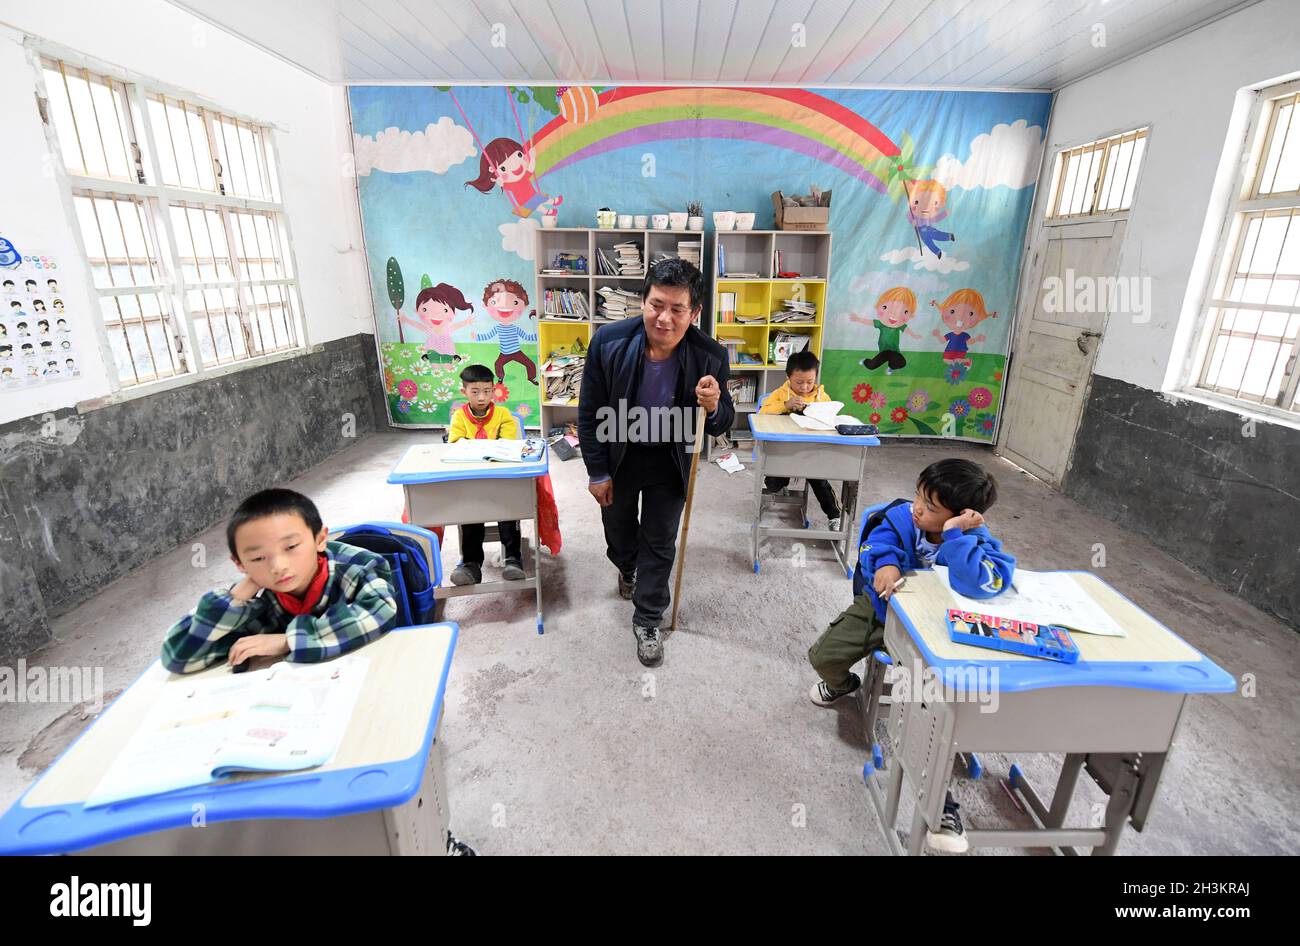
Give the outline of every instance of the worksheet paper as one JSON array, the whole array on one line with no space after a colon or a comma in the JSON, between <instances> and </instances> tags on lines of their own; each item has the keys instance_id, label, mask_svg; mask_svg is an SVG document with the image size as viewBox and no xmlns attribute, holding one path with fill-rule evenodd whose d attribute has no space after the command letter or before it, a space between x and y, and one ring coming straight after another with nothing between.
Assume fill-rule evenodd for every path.
<instances>
[{"instance_id":1,"label":"worksheet paper","mask_svg":"<svg viewBox=\"0 0 1300 946\"><path fill-rule=\"evenodd\" d=\"M934 570L948 587L955 605L961 609L1003 618L1009 618L1043 624L1058 624L1072 631L1106 636L1125 637L1127 632L1083 590L1070 574L1057 572L1040 573L1018 569L1014 573L1012 587L991 599L973 599L964 596L952 589L946 566L935 565Z\"/></svg>"},{"instance_id":2,"label":"worksheet paper","mask_svg":"<svg viewBox=\"0 0 1300 946\"><path fill-rule=\"evenodd\" d=\"M349 724L369 663L369 657L349 655L331 661L312 664L277 663L262 670L192 681L174 681L163 687L154 706L84 804L88 808L204 784L236 772L288 772L319 766L332 759Z\"/></svg>"}]
</instances>

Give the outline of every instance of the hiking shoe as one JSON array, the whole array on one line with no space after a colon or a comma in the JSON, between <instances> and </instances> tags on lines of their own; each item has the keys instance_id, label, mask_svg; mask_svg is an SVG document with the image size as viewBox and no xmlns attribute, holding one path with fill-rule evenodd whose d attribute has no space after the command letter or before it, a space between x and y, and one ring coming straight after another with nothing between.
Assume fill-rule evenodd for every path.
<instances>
[{"instance_id":1,"label":"hiking shoe","mask_svg":"<svg viewBox=\"0 0 1300 946\"><path fill-rule=\"evenodd\" d=\"M832 689L824 680L820 680L811 688L810 697L813 703L820 706L828 707L838 700L857 691L861 685L861 680L857 675L850 673L850 684L846 689L840 690Z\"/></svg>"},{"instance_id":2,"label":"hiking shoe","mask_svg":"<svg viewBox=\"0 0 1300 946\"><path fill-rule=\"evenodd\" d=\"M480 583L482 579L481 564L477 563L461 562L454 570L451 575L451 580L454 585L462 586Z\"/></svg>"},{"instance_id":3,"label":"hiking shoe","mask_svg":"<svg viewBox=\"0 0 1300 946\"><path fill-rule=\"evenodd\" d=\"M624 600L631 600L635 589L635 571L628 573L619 572L618 583L618 593Z\"/></svg>"},{"instance_id":4,"label":"hiking shoe","mask_svg":"<svg viewBox=\"0 0 1300 946\"><path fill-rule=\"evenodd\" d=\"M510 558L505 560L502 575L503 579L509 581L519 581L526 579L526 574L523 569L521 561L517 559Z\"/></svg>"},{"instance_id":5,"label":"hiking shoe","mask_svg":"<svg viewBox=\"0 0 1300 946\"><path fill-rule=\"evenodd\" d=\"M659 627L644 627L634 624L633 630L637 641L637 657L644 666L656 666L663 662L663 645Z\"/></svg>"},{"instance_id":6,"label":"hiking shoe","mask_svg":"<svg viewBox=\"0 0 1300 946\"><path fill-rule=\"evenodd\" d=\"M949 794L945 801L939 829L928 833L927 841L930 848L945 853L965 853L970 847L959 812L959 806Z\"/></svg>"}]
</instances>

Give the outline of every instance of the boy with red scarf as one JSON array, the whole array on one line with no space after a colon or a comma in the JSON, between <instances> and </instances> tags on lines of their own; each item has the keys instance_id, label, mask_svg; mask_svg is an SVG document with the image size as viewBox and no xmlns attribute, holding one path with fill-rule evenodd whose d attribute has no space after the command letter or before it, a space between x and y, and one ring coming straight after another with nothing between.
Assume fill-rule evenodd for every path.
<instances>
[{"instance_id":1,"label":"boy with red scarf","mask_svg":"<svg viewBox=\"0 0 1300 946\"><path fill-rule=\"evenodd\" d=\"M320 662L357 649L379 638L396 624L396 604L388 563L378 554L330 540L316 506L308 497L287 489L268 489L248 497L238 508L227 525L227 540L233 561L245 577L233 587L206 592L195 609L167 632L162 651L162 665L175 674L197 671L224 660L234 666L256 656L282 657L291 662Z\"/></svg>"},{"instance_id":2,"label":"boy with red scarf","mask_svg":"<svg viewBox=\"0 0 1300 946\"><path fill-rule=\"evenodd\" d=\"M476 439L521 439L521 432L518 423L508 409L494 402L494 374L482 364L470 364L459 373L466 402L452 413L447 442L454 442L463 438ZM454 585L478 584L482 579L483 549L485 523L460 525L462 560L450 575ZM522 580L527 576L522 568L521 535L518 520L497 522L504 558L502 578L508 581Z\"/></svg>"}]
</instances>

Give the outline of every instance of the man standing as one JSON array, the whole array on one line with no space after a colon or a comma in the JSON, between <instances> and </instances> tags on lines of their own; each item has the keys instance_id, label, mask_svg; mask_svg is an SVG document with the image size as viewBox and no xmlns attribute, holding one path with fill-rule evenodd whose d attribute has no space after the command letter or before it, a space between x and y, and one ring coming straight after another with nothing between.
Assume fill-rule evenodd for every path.
<instances>
[{"instance_id":1,"label":"man standing","mask_svg":"<svg viewBox=\"0 0 1300 946\"><path fill-rule=\"evenodd\" d=\"M618 592L634 604L633 628L639 660L646 666L657 666L664 658L659 624L670 601L669 584L688 477L698 437L729 432L735 413L726 387L728 364L725 349L692 324L701 311L705 279L692 264L676 258L660 261L648 271L643 288L643 317L603 326L594 334L587 355L580 392L578 431L591 493L600 504L609 558L619 570ZM697 405L705 412L704 434L694 429Z\"/></svg>"}]
</instances>

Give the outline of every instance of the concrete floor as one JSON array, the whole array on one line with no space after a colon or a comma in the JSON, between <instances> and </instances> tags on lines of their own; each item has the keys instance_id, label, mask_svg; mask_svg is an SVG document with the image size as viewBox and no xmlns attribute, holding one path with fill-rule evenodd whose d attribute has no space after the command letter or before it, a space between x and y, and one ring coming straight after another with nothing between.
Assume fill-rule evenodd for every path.
<instances>
[{"instance_id":1,"label":"concrete floor","mask_svg":"<svg viewBox=\"0 0 1300 946\"><path fill-rule=\"evenodd\" d=\"M820 710L808 701L807 647L852 594L827 545L809 542L801 568L788 542L772 539L759 577L750 568L748 545L753 483L751 470L729 476L711 464L700 470L681 607L683 628L666 642L665 664L650 673L635 659L630 604L619 599L580 459L551 467L565 539L561 556L543 558L547 634L534 634L532 593L452 599L445 616L461 624L443 726L454 831L484 854L605 853L883 854L884 845L862 783L863 737L858 704ZM1216 587L1143 539L1116 526L977 447L892 444L872 453L864 499L911 495L916 474L926 463L948 455L970 456L996 471L1002 498L989 514L991 527L1026 569L1089 569L1097 542L1105 546L1103 577L1237 677L1253 674L1254 696L1214 695L1191 698L1145 833L1126 832L1121 854L1289 854L1300 848L1297 679L1300 675L1300 635ZM206 549L207 568L195 567L196 545L189 543L124 577L55 623L56 640L28 663L103 666L106 690L119 692L156 656L163 630L210 586L234 578L219 524L193 540ZM366 439L290 484L314 497L329 524L398 517L402 499L383 479L402 450L420 435L393 431ZM0 806L7 807L86 724L85 713L66 704L21 704L0 706ZM996 783L1015 760L1043 787L1053 781L1059 758L989 756L983 780L954 783L968 826L1027 825ZM1074 803L1079 822L1103 795L1085 778ZM458 557L453 529L443 558L449 570Z\"/></svg>"}]
</instances>

